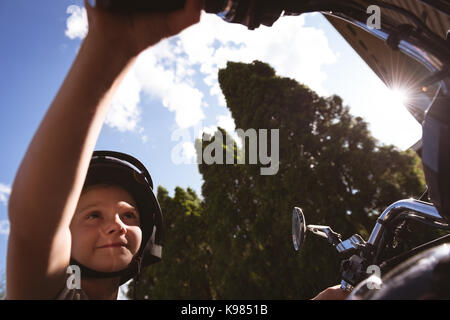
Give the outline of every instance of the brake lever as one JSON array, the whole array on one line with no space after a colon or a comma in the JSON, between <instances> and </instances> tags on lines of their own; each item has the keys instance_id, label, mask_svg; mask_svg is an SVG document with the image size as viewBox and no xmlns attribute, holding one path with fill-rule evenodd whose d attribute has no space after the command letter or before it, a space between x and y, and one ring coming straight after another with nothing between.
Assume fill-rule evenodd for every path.
<instances>
[{"instance_id":1,"label":"brake lever","mask_svg":"<svg viewBox=\"0 0 450 320\"><path fill-rule=\"evenodd\" d=\"M313 225L308 225L307 228L311 232L328 240L331 245L335 246L342 242L341 241L341 235L333 231L329 226Z\"/></svg>"}]
</instances>

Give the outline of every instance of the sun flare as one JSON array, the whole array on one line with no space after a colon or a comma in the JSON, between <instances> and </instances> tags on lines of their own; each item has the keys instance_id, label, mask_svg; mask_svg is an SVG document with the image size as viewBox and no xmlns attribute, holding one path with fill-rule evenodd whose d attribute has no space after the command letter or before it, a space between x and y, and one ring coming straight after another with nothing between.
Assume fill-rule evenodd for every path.
<instances>
[{"instance_id":1,"label":"sun flare","mask_svg":"<svg viewBox=\"0 0 450 320\"><path fill-rule=\"evenodd\" d=\"M393 89L387 89L386 94L384 98L386 104L390 107L395 108L404 107L408 99L408 95L406 89L395 88Z\"/></svg>"},{"instance_id":2,"label":"sun flare","mask_svg":"<svg viewBox=\"0 0 450 320\"><path fill-rule=\"evenodd\" d=\"M402 87L389 88L383 85L374 89L372 99L368 101L368 105L372 106L371 111L366 114L367 118L372 124L371 129L375 137L384 143L393 144L404 150L411 146L421 138L421 126L408 110L407 105L411 103L412 95L411 91L406 88Z\"/></svg>"}]
</instances>

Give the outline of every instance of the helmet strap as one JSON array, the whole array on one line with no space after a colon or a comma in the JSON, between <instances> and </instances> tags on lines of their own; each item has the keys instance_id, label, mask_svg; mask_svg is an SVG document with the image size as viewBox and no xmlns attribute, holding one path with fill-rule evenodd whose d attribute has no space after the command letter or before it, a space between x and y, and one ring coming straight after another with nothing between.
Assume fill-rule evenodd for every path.
<instances>
[{"instance_id":1,"label":"helmet strap","mask_svg":"<svg viewBox=\"0 0 450 320\"><path fill-rule=\"evenodd\" d=\"M136 258L137 262L137 271L136 275L134 279L133 297L133 300L137 300L137 288L139 283L141 270L141 265L142 259L140 256Z\"/></svg>"}]
</instances>

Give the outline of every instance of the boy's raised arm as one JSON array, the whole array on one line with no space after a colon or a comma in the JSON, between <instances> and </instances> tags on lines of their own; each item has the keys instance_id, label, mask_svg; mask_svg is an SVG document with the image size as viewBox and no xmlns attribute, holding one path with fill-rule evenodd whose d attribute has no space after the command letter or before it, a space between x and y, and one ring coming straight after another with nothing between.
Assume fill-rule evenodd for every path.
<instances>
[{"instance_id":1,"label":"boy's raised arm","mask_svg":"<svg viewBox=\"0 0 450 320\"><path fill-rule=\"evenodd\" d=\"M9 213L12 235L19 234L25 238L32 232L37 237L36 231L52 237L59 227L68 227L75 210L90 160L113 94L135 58L114 53L88 35L81 46L77 57L64 82L42 121L29 146L16 175L9 201Z\"/></svg>"},{"instance_id":2,"label":"boy's raised arm","mask_svg":"<svg viewBox=\"0 0 450 320\"><path fill-rule=\"evenodd\" d=\"M163 38L177 33L199 20L202 1L188 0L185 9L170 14L138 15L115 15L91 8L85 3L88 13L89 31L65 80L41 123L30 144L15 177L8 205L10 224L7 261L7 298L52 298L64 283L65 273L70 259L71 241L69 226L74 214L95 145L112 98L123 78L140 52Z\"/></svg>"}]
</instances>

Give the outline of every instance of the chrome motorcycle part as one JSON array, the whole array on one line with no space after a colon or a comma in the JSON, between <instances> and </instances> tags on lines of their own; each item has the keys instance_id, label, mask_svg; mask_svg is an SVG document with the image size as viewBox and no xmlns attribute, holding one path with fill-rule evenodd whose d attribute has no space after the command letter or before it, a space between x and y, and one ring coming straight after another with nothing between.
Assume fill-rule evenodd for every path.
<instances>
[{"instance_id":1,"label":"chrome motorcycle part","mask_svg":"<svg viewBox=\"0 0 450 320\"><path fill-rule=\"evenodd\" d=\"M348 283L344 280L341 281L341 287L339 287L343 290L347 291L352 292L354 288L351 284Z\"/></svg>"},{"instance_id":2,"label":"chrome motorcycle part","mask_svg":"<svg viewBox=\"0 0 450 320\"><path fill-rule=\"evenodd\" d=\"M403 213L406 211L411 211L422 217L436 222L445 223L444 218L440 216L439 212L437 210L432 204L412 199L405 199L396 202L387 207L383 212L378 219L376 224L367 242L375 247L377 247L382 236L382 234L385 228L384 226L398 215Z\"/></svg>"},{"instance_id":3,"label":"chrome motorcycle part","mask_svg":"<svg viewBox=\"0 0 450 320\"><path fill-rule=\"evenodd\" d=\"M352 250L356 250L361 248L365 246L366 244L365 242L360 235L356 234L350 238L344 241L343 241L336 245L336 248L339 253L346 253Z\"/></svg>"},{"instance_id":4,"label":"chrome motorcycle part","mask_svg":"<svg viewBox=\"0 0 450 320\"><path fill-rule=\"evenodd\" d=\"M306 224L305 220L304 215L301 209L297 207L294 207L292 215L292 237L294 248L297 252L300 250L304 242L306 234Z\"/></svg>"},{"instance_id":5,"label":"chrome motorcycle part","mask_svg":"<svg viewBox=\"0 0 450 320\"><path fill-rule=\"evenodd\" d=\"M307 230L310 231L315 234L328 240L330 244L334 245L335 246L341 243L341 235L333 231L329 226L313 225L307 225Z\"/></svg>"}]
</instances>

